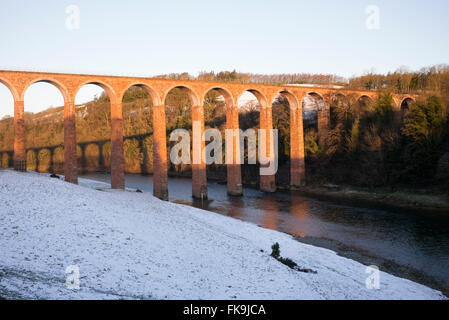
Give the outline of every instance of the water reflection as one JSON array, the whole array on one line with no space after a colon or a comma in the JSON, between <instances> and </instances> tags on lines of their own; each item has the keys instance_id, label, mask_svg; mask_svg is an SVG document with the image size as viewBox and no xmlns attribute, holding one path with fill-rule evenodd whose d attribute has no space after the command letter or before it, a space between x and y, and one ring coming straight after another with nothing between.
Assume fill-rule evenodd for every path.
<instances>
[{"instance_id":1,"label":"water reflection","mask_svg":"<svg viewBox=\"0 0 449 320\"><path fill-rule=\"evenodd\" d=\"M303 238L310 234L311 234L310 227L310 222L311 220L308 214L309 210L309 203L301 198L295 197L291 197L291 201L289 202L290 206L289 205L289 210L294 217L295 223L291 225L291 228L288 233Z\"/></svg>"},{"instance_id":2,"label":"water reflection","mask_svg":"<svg viewBox=\"0 0 449 320\"><path fill-rule=\"evenodd\" d=\"M279 228L278 229L279 210L277 202L272 200L270 195L265 195L267 196L262 196L259 203L260 205L259 209L263 210L262 211L261 220L260 225L267 229L278 230Z\"/></svg>"}]
</instances>

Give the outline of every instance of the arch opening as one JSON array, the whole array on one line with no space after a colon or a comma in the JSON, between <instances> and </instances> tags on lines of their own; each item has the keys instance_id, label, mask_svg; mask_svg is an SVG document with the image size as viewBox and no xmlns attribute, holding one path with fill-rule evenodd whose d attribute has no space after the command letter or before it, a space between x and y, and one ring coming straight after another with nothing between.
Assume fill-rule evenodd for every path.
<instances>
[{"instance_id":1,"label":"arch opening","mask_svg":"<svg viewBox=\"0 0 449 320\"><path fill-rule=\"evenodd\" d=\"M115 101L115 97L111 89L107 86L101 83L93 81L85 84L78 89L75 98L76 138L77 150L78 168L82 175L91 175L95 173L95 176L104 181L111 181L111 166L110 162L104 159L110 159L111 149L106 147L111 138L112 125L111 112L111 101Z\"/></svg>"},{"instance_id":2,"label":"arch opening","mask_svg":"<svg viewBox=\"0 0 449 320\"><path fill-rule=\"evenodd\" d=\"M53 81L45 80L37 80L27 87L24 93L25 149L31 149L38 150L36 155L30 159L35 162L26 166L30 170L35 170L39 172L46 173L53 171L51 164L53 160L51 151L58 146L62 146L64 142L64 105L66 100L67 94L64 88L59 84Z\"/></svg>"},{"instance_id":3,"label":"arch opening","mask_svg":"<svg viewBox=\"0 0 449 320\"><path fill-rule=\"evenodd\" d=\"M165 97L164 103L165 109L165 120L167 135L166 143L167 149L167 169L169 175L183 177L192 177L193 173L192 166L192 142L193 136L192 132L193 114L193 108L200 105L198 98L190 88L184 87L175 87L168 91ZM190 140L190 143L188 147L189 154L187 155L183 154L184 149L178 149L177 158L191 159L188 161L178 161L181 163L174 163L171 158L173 157L172 152L173 148L183 139L179 136L177 141L170 141L170 137L176 129L183 129L188 131Z\"/></svg>"},{"instance_id":4,"label":"arch opening","mask_svg":"<svg viewBox=\"0 0 449 320\"><path fill-rule=\"evenodd\" d=\"M292 128L290 126L295 125L302 129L302 122L300 127L300 124L296 122L294 124L292 117L295 117L298 111L298 102L293 94L287 91L282 91L275 96L272 105L273 129L278 129L278 170L275 177L277 187L278 186L289 187L291 180L291 166L295 164L296 159L292 159L292 151L292 145L300 144L297 140L291 140L298 137L291 137ZM292 131L296 134L296 129ZM299 155L293 155L295 158Z\"/></svg>"},{"instance_id":5,"label":"arch opening","mask_svg":"<svg viewBox=\"0 0 449 320\"><path fill-rule=\"evenodd\" d=\"M342 93L337 93L333 95L331 99L331 103L337 106L341 106L347 103L348 103L349 98L345 95Z\"/></svg>"},{"instance_id":6,"label":"arch opening","mask_svg":"<svg viewBox=\"0 0 449 320\"><path fill-rule=\"evenodd\" d=\"M303 99L302 104L303 108L304 130L308 132L313 132L317 134L319 127L319 112L326 109L326 105L324 99L320 94L313 92L309 92Z\"/></svg>"},{"instance_id":7,"label":"arch opening","mask_svg":"<svg viewBox=\"0 0 449 320\"><path fill-rule=\"evenodd\" d=\"M402 116L406 116L408 114L412 111L413 103L414 105L414 101L413 99L408 97L408 98L403 99L401 103L401 112Z\"/></svg>"},{"instance_id":8,"label":"arch opening","mask_svg":"<svg viewBox=\"0 0 449 320\"><path fill-rule=\"evenodd\" d=\"M374 100L370 97L366 95L363 95L359 97L356 102L356 110L359 113L370 110L374 102Z\"/></svg>"},{"instance_id":9,"label":"arch opening","mask_svg":"<svg viewBox=\"0 0 449 320\"><path fill-rule=\"evenodd\" d=\"M254 187L260 186L261 182L260 175L260 166L259 162L250 161L250 157L256 153L257 156L258 140L255 149L250 148L250 139L258 139L258 131L261 127L263 118L262 112L267 106L267 100L259 91L250 89L241 94L238 100L239 127L245 135L239 139L243 142L243 146L240 147L243 152L243 162L241 165L241 175L242 183L246 185L250 185ZM250 134L251 131L255 134Z\"/></svg>"},{"instance_id":10,"label":"arch opening","mask_svg":"<svg viewBox=\"0 0 449 320\"><path fill-rule=\"evenodd\" d=\"M122 96L123 119L124 141L124 151L125 173L140 174L145 175L153 173L153 106L161 104L155 92L147 85L136 84L129 87Z\"/></svg>"},{"instance_id":11,"label":"arch opening","mask_svg":"<svg viewBox=\"0 0 449 320\"><path fill-rule=\"evenodd\" d=\"M351 122L355 112L355 108L354 107L357 100L355 96L351 94L345 95L341 93L337 93L331 98L330 103L330 128L335 129L338 124L347 123Z\"/></svg>"},{"instance_id":12,"label":"arch opening","mask_svg":"<svg viewBox=\"0 0 449 320\"><path fill-rule=\"evenodd\" d=\"M239 192L234 185L233 176L234 174L232 170L228 172L228 168L226 164L226 145L225 141L226 133L226 129L232 128L232 110L234 106L232 95L227 90L220 88L213 88L207 91L203 99L205 130L211 129L218 130L221 136L221 141L214 141L219 135L216 133L209 135L205 145L209 146L206 152L207 156L216 160L214 163L206 163L207 176L217 181L226 181L229 179L228 189L230 189L236 196Z\"/></svg>"},{"instance_id":13,"label":"arch opening","mask_svg":"<svg viewBox=\"0 0 449 320\"><path fill-rule=\"evenodd\" d=\"M219 128L225 123L226 119L226 109L234 107L233 99L230 93L224 89L218 88L214 88L207 91L203 99L203 103L205 116L205 122L207 127Z\"/></svg>"}]
</instances>

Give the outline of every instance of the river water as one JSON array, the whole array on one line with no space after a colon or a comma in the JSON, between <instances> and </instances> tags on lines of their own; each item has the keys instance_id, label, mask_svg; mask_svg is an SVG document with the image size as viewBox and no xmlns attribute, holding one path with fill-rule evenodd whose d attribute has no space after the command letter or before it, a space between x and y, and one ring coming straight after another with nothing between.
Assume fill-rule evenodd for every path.
<instances>
[{"instance_id":1,"label":"river water","mask_svg":"<svg viewBox=\"0 0 449 320\"><path fill-rule=\"evenodd\" d=\"M209 201L196 201L191 198L191 180L182 178L169 178L169 193L170 201L193 206L256 224L263 227L276 230L296 236L299 241L332 249L341 255L351 258L367 265L377 265L382 270L404 278L408 278L443 291L447 296L449 292L449 214L398 211L361 208L312 199L293 192L279 192L272 194L267 194L254 189L244 188L244 197L231 197L227 195L226 186L215 182L208 182ZM152 176L126 175L126 186L152 193L153 185ZM95 173L82 176L99 181L110 182L110 174Z\"/></svg>"}]
</instances>

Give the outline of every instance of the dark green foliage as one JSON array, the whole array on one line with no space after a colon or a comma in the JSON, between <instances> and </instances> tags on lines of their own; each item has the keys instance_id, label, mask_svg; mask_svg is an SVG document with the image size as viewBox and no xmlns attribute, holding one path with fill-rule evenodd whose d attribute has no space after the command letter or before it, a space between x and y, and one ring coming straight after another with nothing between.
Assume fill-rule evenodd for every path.
<instances>
[{"instance_id":1,"label":"dark green foliage","mask_svg":"<svg viewBox=\"0 0 449 320\"><path fill-rule=\"evenodd\" d=\"M278 259L280 256L280 247L279 243L274 243L276 244L273 244L271 248L272 250L271 256L274 258Z\"/></svg>"},{"instance_id":2,"label":"dark green foliage","mask_svg":"<svg viewBox=\"0 0 449 320\"><path fill-rule=\"evenodd\" d=\"M442 107L441 99L436 96L430 96L426 100L418 100L410 115L407 117L405 127L401 130L404 137L405 144L404 149L404 161L409 164L404 171L407 176L424 181L431 182L434 175L435 175L440 157L445 153L444 145L448 138L447 129L448 123Z\"/></svg>"},{"instance_id":3,"label":"dark green foliage","mask_svg":"<svg viewBox=\"0 0 449 320\"><path fill-rule=\"evenodd\" d=\"M394 103L392 95L389 93L380 93L379 96L374 105L374 111L375 109L374 118L378 125L381 130L387 130L395 127L395 118Z\"/></svg>"},{"instance_id":4,"label":"dark green foliage","mask_svg":"<svg viewBox=\"0 0 449 320\"><path fill-rule=\"evenodd\" d=\"M410 185L418 187L429 185L435 186L435 178L441 157L449 152L448 145L448 123L441 99L434 94L412 105L412 112L405 116L394 108L394 102L390 93L381 91L377 100L373 102L371 107L365 106L363 110L357 111L349 101L331 108L331 129L326 138L324 152L318 143L317 136L314 132L307 133L305 141L309 180L316 181L320 183L325 182L370 187ZM447 186L447 182L443 182L442 186Z\"/></svg>"},{"instance_id":5,"label":"dark green foliage","mask_svg":"<svg viewBox=\"0 0 449 320\"><path fill-rule=\"evenodd\" d=\"M272 245L272 252L270 256L274 258L278 261L292 269L300 272L317 274L317 272L313 270L309 269L300 268L294 261L288 258L284 258L280 256L280 247L279 243L276 243Z\"/></svg>"}]
</instances>

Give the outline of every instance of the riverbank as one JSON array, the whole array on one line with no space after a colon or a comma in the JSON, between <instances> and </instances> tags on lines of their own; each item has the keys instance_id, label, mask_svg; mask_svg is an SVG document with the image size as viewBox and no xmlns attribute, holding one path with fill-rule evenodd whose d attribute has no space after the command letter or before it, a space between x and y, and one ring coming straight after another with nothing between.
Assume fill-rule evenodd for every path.
<instances>
[{"instance_id":1,"label":"riverbank","mask_svg":"<svg viewBox=\"0 0 449 320\"><path fill-rule=\"evenodd\" d=\"M404 210L423 213L427 212L449 214L449 194L441 192L431 192L427 190L415 191L417 190L399 190L395 191L380 189L359 189L348 186L341 186L328 185L324 186L308 186L291 189L291 191L300 194L322 200L371 208L400 210Z\"/></svg>"},{"instance_id":2,"label":"riverbank","mask_svg":"<svg viewBox=\"0 0 449 320\"><path fill-rule=\"evenodd\" d=\"M309 184L303 187L290 187L288 179L277 186L277 190L281 192L293 192L324 201L328 201L362 207L383 209L390 210L404 210L418 212L438 212L449 215L449 191L445 192L426 189L416 190L401 188L394 190L383 188L359 188L348 185L344 186L326 185L315 185ZM226 172L220 175L215 172L208 172L208 181L226 185ZM179 172L169 171L168 176L172 178L186 178L191 179L191 172ZM245 181L242 186L246 188L259 189L259 182L255 180L253 181ZM95 168L91 168L83 173L92 173L111 174L107 171L100 171ZM149 173L142 176L153 176ZM127 171L126 174L136 174ZM63 175L63 172L57 172L58 174Z\"/></svg>"},{"instance_id":3,"label":"riverbank","mask_svg":"<svg viewBox=\"0 0 449 320\"><path fill-rule=\"evenodd\" d=\"M34 299L443 299L442 293L422 285L381 272L379 290L366 289L366 266L352 260L341 257L332 251L300 243L288 235L210 212L158 200L146 193L110 190L107 184L81 179L79 187L43 175L0 170L0 219L2 230L0 234L0 296L7 298ZM270 256L272 244L280 243L281 256L290 258L302 268L316 270L317 274L300 272L291 269ZM80 290L74 291L66 288L67 266L77 266L80 271Z\"/></svg>"}]
</instances>

